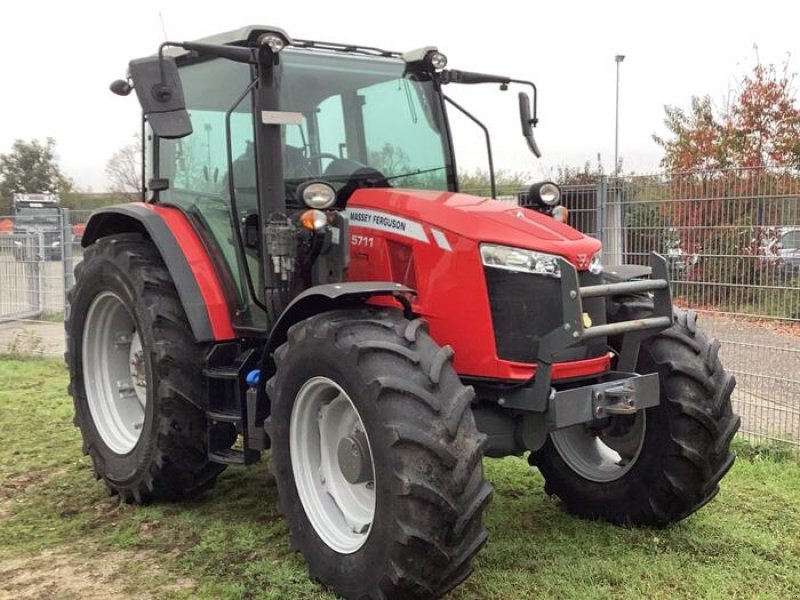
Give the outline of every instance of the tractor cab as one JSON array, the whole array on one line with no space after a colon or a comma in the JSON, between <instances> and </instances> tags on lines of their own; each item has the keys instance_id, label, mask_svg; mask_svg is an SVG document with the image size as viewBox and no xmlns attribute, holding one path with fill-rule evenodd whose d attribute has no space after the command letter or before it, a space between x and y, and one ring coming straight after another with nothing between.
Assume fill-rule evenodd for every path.
<instances>
[{"instance_id":1,"label":"tractor cab","mask_svg":"<svg viewBox=\"0 0 800 600\"><path fill-rule=\"evenodd\" d=\"M275 323L276 314L265 308L264 290L277 290L283 306L307 286L342 281L348 260L348 240L320 240L327 232L313 231L313 217L305 216L312 225L310 238L298 255L300 263L329 262L303 275L272 267L263 255L264 238L279 236L285 218L302 227L301 216L309 209L321 211L343 211L354 192L367 188L404 188L457 193L457 174L443 86L452 82L499 83L506 88L514 79L444 69L447 59L433 47L405 53L313 41L293 40L280 30L252 27L196 42L164 45L160 56L131 62L131 82L144 101L147 182L153 202L176 206L202 223L205 239L224 260L237 306L233 314L237 326L264 330ZM519 95L524 130L536 122L527 94ZM176 88L161 107L146 90ZM119 81L116 88L128 93L131 84ZM176 121L185 124L185 130L175 130Z\"/></svg>"}]
</instances>

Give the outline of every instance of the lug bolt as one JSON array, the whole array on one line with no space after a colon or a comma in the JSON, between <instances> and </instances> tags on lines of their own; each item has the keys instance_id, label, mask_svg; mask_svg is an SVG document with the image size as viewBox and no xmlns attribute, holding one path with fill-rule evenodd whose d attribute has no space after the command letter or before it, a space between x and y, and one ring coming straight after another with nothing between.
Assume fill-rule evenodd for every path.
<instances>
[{"instance_id":1,"label":"lug bolt","mask_svg":"<svg viewBox=\"0 0 800 600\"><path fill-rule=\"evenodd\" d=\"M571 330L571 326L570 323L566 323L563 325L563 329L566 331L570 331Z\"/></svg>"}]
</instances>

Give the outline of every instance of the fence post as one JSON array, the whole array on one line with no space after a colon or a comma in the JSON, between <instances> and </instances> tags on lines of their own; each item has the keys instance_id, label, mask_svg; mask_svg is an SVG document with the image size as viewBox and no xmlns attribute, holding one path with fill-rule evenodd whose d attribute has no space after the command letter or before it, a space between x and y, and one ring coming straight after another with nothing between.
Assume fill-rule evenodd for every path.
<instances>
[{"instance_id":1,"label":"fence post","mask_svg":"<svg viewBox=\"0 0 800 600\"><path fill-rule=\"evenodd\" d=\"M61 230L62 266L63 300L63 306L66 318L67 302L67 295L73 284L73 252L72 233L70 211L67 207L61 210L61 221L62 225Z\"/></svg>"},{"instance_id":2,"label":"fence post","mask_svg":"<svg viewBox=\"0 0 800 600\"><path fill-rule=\"evenodd\" d=\"M45 234L42 229L38 229L32 236L32 242L36 245L36 249L32 257L34 261L36 289L37 308L37 316L42 316L46 309L45 280L46 258L46 245Z\"/></svg>"},{"instance_id":3,"label":"fence post","mask_svg":"<svg viewBox=\"0 0 800 600\"><path fill-rule=\"evenodd\" d=\"M600 176L596 185L596 198L595 202L596 218L596 224L597 236L605 249L607 241L605 214L607 199L607 178L604 176Z\"/></svg>"},{"instance_id":4,"label":"fence post","mask_svg":"<svg viewBox=\"0 0 800 600\"><path fill-rule=\"evenodd\" d=\"M618 265L624 263L624 215L620 190L619 179L615 178L613 184L609 187L607 178L603 177L605 188L603 218L604 216L604 229L603 242L604 262L608 265Z\"/></svg>"}]
</instances>

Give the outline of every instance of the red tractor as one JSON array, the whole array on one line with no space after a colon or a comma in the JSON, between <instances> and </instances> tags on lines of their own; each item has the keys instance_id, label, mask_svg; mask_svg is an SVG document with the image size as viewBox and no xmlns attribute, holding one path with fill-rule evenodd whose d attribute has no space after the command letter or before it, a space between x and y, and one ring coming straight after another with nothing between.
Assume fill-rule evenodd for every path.
<instances>
[{"instance_id":1,"label":"red tractor","mask_svg":"<svg viewBox=\"0 0 800 600\"><path fill-rule=\"evenodd\" d=\"M144 202L105 208L93 214L82 237L84 260L78 266L68 314L68 358L77 422L97 477L129 503L179 498L208 489L229 464L252 464L267 449L294 546L305 556L311 576L347 598L423 598L440 596L464 581L488 535L480 520L493 490L484 477L482 458L526 454L570 513L613 523L662 526L688 516L712 499L733 458L728 446L740 423L729 402L734 382L719 363L719 345L698 329L696 314L671 307L666 260L653 254L649 266L603 266L599 242L565 225L556 184L539 182L525 192L528 208L460 193L447 109L463 110L443 93L448 86L481 83L530 86L534 95L518 94L522 131L535 155L536 87L527 81L446 68L446 58L434 47L403 53L355 45L293 39L277 28L250 27L197 42L164 43L156 56L130 61L128 78L110 86L120 96L135 91L142 108Z\"/></svg>"}]
</instances>

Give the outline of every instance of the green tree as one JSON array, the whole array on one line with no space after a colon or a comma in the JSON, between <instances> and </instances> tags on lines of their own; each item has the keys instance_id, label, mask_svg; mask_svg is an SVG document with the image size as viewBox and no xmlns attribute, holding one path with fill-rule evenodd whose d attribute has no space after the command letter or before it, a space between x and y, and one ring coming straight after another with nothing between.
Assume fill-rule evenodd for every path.
<instances>
[{"instance_id":1,"label":"green tree","mask_svg":"<svg viewBox=\"0 0 800 600\"><path fill-rule=\"evenodd\" d=\"M458 175L459 183L459 189L465 193L481 196L489 196L491 192L490 178L488 170L477 168L472 171L460 171ZM526 184L533 183L530 174L523 172L510 171L505 169L499 169L495 171L495 177L497 192L498 196L509 195L514 195Z\"/></svg>"},{"instance_id":2,"label":"green tree","mask_svg":"<svg viewBox=\"0 0 800 600\"><path fill-rule=\"evenodd\" d=\"M74 187L72 180L63 174L58 164L55 149L56 143L54 139L48 137L44 144L36 140L26 141L19 139L15 140L10 151L5 154L0 154L0 214L9 214L11 207L13 193L24 193L49 192L61 194L70 192Z\"/></svg>"},{"instance_id":3,"label":"green tree","mask_svg":"<svg viewBox=\"0 0 800 600\"><path fill-rule=\"evenodd\" d=\"M583 167L573 167L565 164L559 165L553 175L556 182L561 185L579 185L596 184L600 178L605 175L605 170L598 153L597 163L593 169L589 160L584 163ZM621 173L622 159L620 159L619 165Z\"/></svg>"}]
</instances>

